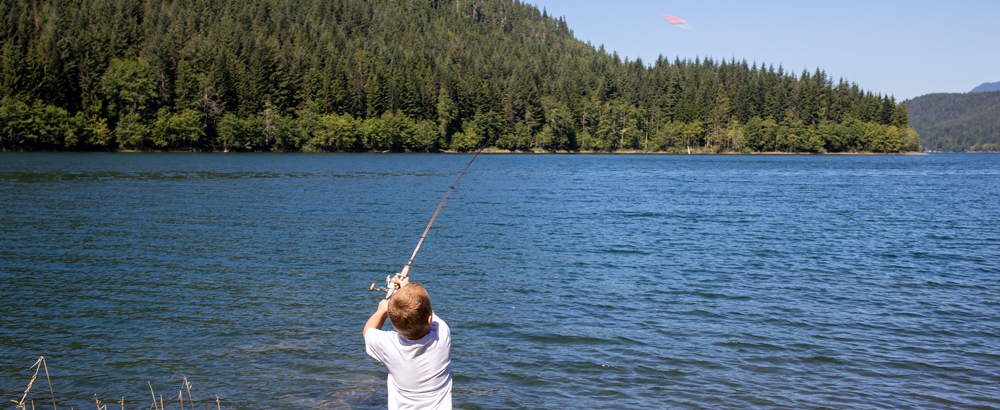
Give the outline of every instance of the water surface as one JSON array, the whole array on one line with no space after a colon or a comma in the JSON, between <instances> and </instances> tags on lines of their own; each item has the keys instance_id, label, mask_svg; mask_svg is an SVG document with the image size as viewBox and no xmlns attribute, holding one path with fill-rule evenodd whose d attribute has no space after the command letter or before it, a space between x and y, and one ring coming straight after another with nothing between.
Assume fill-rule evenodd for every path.
<instances>
[{"instance_id":1,"label":"water surface","mask_svg":"<svg viewBox=\"0 0 1000 410\"><path fill-rule=\"evenodd\" d=\"M939 154L924 156L727 156L485 155L478 158L450 198L415 260L412 277L429 288L436 312L453 327L454 405L461 408L998 408L1000 398L1000 155ZM59 406L92 406L95 393L104 403L150 406L147 380L169 403L186 375L202 408L219 396L224 408L379 408L385 405L385 369L365 354L360 330L379 299L367 286L404 265L443 194L471 156L406 154L25 154L0 154L0 400L19 399L30 378L29 365L45 355ZM47 400L47 384L36 385L32 398Z\"/></svg>"}]
</instances>

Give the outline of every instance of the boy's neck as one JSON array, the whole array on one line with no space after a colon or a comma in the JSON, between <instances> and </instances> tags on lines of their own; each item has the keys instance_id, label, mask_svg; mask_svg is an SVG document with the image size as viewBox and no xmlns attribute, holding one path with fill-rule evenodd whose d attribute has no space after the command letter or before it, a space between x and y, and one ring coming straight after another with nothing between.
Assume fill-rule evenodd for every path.
<instances>
[{"instance_id":1,"label":"boy's neck","mask_svg":"<svg viewBox=\"0 0 1000 410\"><path fill-rule=\"evenodd\" d=\"M411 337L404 337L409 340L417 340L421 339L431 332L430 331L429 329L428 331L421 335L420 336L411 338Z\"/></svg>"},{"instance_id":2,"label":"boy's neck","mask_svg":"<svg viewBox=\"0 0 1000 410\"><path fill-rule=\"evenodd\" d=\"M433 311L432 313L427 319L427 324L426 331L422 334L420 336L416 337L413 338L404 336L406 339L411 340L417 340L421 339L431 332L432 331Z\"/></svg>"}]
</instances>

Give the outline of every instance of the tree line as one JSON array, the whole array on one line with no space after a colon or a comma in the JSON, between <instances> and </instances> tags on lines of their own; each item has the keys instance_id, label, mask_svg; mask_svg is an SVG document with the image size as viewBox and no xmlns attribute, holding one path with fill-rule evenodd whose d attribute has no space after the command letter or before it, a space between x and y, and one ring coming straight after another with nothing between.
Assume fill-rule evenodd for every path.
<instances>
[{"instance_id":1,"label":"tree line","mask_svg":"<svg viewBox=\"0 0 1000 410\"><path fill-rule=\"evenodd\" d=\"M835 82L821 69L796 73L771 65L715 59L632 61L575 39L565 20L518 0L304 0L293 2L277 0L0 0L0 150L56 150L391 151L471 150L496 134L494 147L513 150L682 151L690 147L698 151L894 152L920 149L920 138L909 126L907 107L890 96L872 93L842 79Z\"/></svg>"},{"instance_id":2,"label":"tree line","mask_svg":"<svg viewBox=\"0 0 1000 410\"><path fill-rule=\"evenodd\" d=\"M981 151L996 152L1000 151L1000 91L956 93L937 93L917 97L907 102L912 111L913 127L920 132L924 148L928 150L941 151Z\"/></svg>"}]
</instances>

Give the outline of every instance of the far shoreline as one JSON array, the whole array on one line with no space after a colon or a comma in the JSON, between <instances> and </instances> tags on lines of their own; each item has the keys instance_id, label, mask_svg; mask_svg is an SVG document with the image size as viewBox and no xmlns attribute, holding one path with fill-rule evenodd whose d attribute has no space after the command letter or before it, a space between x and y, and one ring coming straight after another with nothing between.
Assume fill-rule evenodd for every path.
<instances>
[{"instance_id":1,"label":"far shoreline","mask_svg":"<svg viewBox=\"0 0 1000 410\"><path fill-rule=\"evenodd\" d=\"M718 152L699 152L693 151L689 153L685 152L661 151L640 151L636 150L618 151L564 150L549 151L547 150L508 150L489 148L482 151L483 153L498 154L603 154L630 155L702 155L706 156L719 155L928 155L928 153L912 151L904 152L827 152L789 152L775 151L753 152L724 151ZM470 153L471 151L442 150L437 152L446 153Z\"/></svg>"},{"instance_id":2,"label":"far shoreline","mask_svg":"<svg viewBox=\"0 0 1000 410\"><path fill-rule=\"evenodd\" d=\"M901 152L871 152L867 151L849 152L793 152L773 151L751 152L724 151L718 152L693 151L689 152L625 150L611 151L576 150L511 150L495 148L487 148L482 151L483 154L532 154L595 155L697 155L703 156L728 155L732 156L743 155L885 155L929 155L930 152L915 151ZM326 151L322 150L304 151L291 151L279 150L257 151L203 150L148 150L119 149L113 150L78 151L68 150L39 150L35 151L19 150L0 150L0 153L18 152L23 153L128 153L281 153L336 154L351 153L392 154L469 154L477 151L442 150L422 151L403 151L381 150L359 151Z\"/></svg>"}]
</instances>

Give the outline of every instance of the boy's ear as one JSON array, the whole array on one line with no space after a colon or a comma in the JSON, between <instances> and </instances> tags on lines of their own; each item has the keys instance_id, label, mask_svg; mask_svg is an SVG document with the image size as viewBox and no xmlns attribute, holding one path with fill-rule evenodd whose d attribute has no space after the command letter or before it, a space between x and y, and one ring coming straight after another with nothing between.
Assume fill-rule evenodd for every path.
<instances>
[{"instance_id":1,"label":"boy's ear","mask_svg":"<svg viewBox=\"0 0 1000 410\"><path fill-rule=\"evenodd\" d=\"M427 323L428 327L430 327L432 323L433 317L433 315L429 315L431 316L428 316Z\"/></svg>"}]
</instances>

